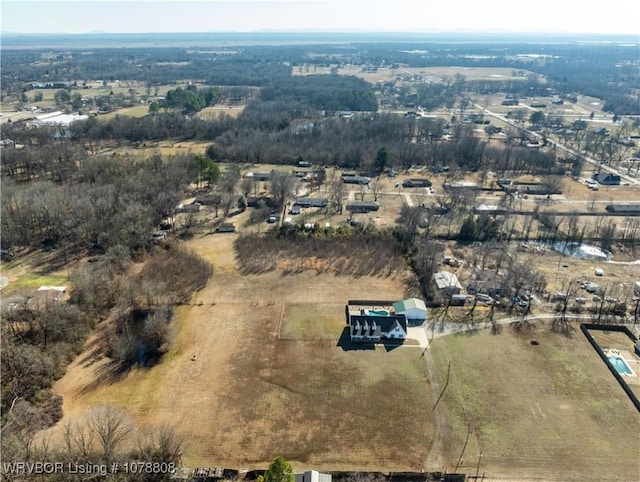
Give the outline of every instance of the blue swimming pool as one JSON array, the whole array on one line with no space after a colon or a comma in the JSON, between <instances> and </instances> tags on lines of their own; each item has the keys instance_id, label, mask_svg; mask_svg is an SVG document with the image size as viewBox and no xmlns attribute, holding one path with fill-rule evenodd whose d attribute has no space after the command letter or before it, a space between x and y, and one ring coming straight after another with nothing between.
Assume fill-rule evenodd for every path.
<instances>
[{"instance_id":1,"label":"blue swimming pool","mask_svg":"<svg viewBox=\"0 0 640 482\"><path fill-rule=\"evenodd\" d=\"M624 359L618 356L608 356L609 363L610 362L618 373L626 375L633 375L633 372Z\"/></svg>"},{"instance_id":2,"label":"blue swimming pool","mask_svg":"<svg viewBox=\"0 0 640 482\"><path fill-rule=\"evenodd\" d=\"M368 310L368 315L373 316L383 316L385 317L390 315L388 314L390 314L388 310Z\"/></svg>"}]
</instances>

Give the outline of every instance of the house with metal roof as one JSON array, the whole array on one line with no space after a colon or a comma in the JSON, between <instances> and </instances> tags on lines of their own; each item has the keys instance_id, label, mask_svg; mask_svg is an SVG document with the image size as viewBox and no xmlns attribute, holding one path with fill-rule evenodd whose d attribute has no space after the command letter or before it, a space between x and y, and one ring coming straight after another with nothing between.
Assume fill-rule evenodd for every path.
<instances>
[{"instance_id":1,"label":"house with metal roof","mask_svg":"<svg viewBox=\"0 0 640 482\"><path fill-rule=\"evenodd\" d=\"M354 175L352 176L342 176L342 180L344 184L349 184L368 185L371 180L369 177L363 176Z\"/></svg>"},{"instance_id":2,"label":"house with metal roof","mask_svg":"<svg viewBox=\"0 0 640 482\"><path fill-rule=\"evenodd\" d=\"M403 187L430 187L432 186L432 182L428 179L424 178L408 178L402 183Z\"/></svg>"},{"instance_id":3,"label":"house with metal roof","mask_svg":"<svg viewBox=\"0 0 640 482\"><path fill-rule=\"evenodd\" d=\"M462 286L459 281L457 277L454 273L446 271L442 271L440 272L434 273L433 277L437 287L439 291L450 296L454 294L459 294L462 290Z\"/></svg>"},{"instance_id":4,"label":"house with metal roof","mask_svg":"<svg viewBox=\"0 0 640 482\"><path fill-rule=\"evenodd\" d=\"M302 473L295 474L295 482L331 482L332 478L331 474L323 473L313 470Z\"/></svg>"},{"instance_id":5,"label":"house with metal roof","mask_svg":"<svg viewBox=\"0 0 640 482\"><path fill-rule=\"evenodd\" d=\"M612 213L618 214L633 215L640 216L640 203L613 203L615 204L610 204L605 207L606 211Z\"/></svg>"},{"instance_id":6,"label":"house with metal roof","mask_svg":"<svg viewBox=\"0 0 640 482\"><path fill-rule=\"evenodd\" d=\"M349 201L346 206L346 210L352 213L367 213L372 211L376 211L379 209L379 205L377 202L367 201Z\"/></svg>"},{"instance_id":7,"label":"house with metal roof","mask_svg":"<svg viewBox=\"0 0 640 482\"><path fill-rule=\"evenodd\" d=\"M599 172L601 173L594 174L592 178L602 185L620 185L621 181L621 175L604 172Z\"/></svg>"},{"instance_id":8,"label":"house with metal roof","mask_svg":"<svg viewBox=\"0 0 640 482\"><path fill-rule=\"evenodd\" d=\"M301 207L310 207L323 208L328 205L328 199L323 197L297 197L294 205Z\"/></svg>"},{"instance_id":9,"label":"house with metal roof","mask_svg":"<svg viewBox=\"0 0 640 482\"><path fill-rule=\"evenodd\" d=\"M423 300L415 298L411 298L393 303L393 309L395 314L398 315L402 314L406 317L409 324L420 324L426 320L427 312L426 304Z\"/></svg>"}]
</instances>

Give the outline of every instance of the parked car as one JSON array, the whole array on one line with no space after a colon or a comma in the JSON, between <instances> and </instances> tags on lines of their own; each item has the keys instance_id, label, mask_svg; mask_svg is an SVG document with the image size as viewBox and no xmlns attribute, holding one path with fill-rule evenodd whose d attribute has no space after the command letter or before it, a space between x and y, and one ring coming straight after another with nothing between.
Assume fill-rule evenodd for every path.
<instances>
[{"instance_id":1,"label":"parked car","mask_svg":"<svg viewBox=\"0 0 640 482\"><path fill-rule=\"evenodd\" d=\"M493 302L493 300L489 295L482 293L478 293L474 296L476 296L476 300L480 302L489 304Z\"/></svg>"}]
</instances>

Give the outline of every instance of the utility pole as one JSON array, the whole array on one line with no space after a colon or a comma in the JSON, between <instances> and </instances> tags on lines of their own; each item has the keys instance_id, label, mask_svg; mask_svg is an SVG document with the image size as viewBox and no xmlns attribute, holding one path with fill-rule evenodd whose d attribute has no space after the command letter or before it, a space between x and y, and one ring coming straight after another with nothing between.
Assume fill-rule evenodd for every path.
<instances>
[{"instance_id":1,"label":"utility pole","mask_svg":"<svg viewBox=\"0 0 640 482\"><path fill-rule=\"evenodd\" d=\"M477 466L475 478L477 481L479 473L479 469L482 457L482 452L480 452L478 457L478 461Z\"/></svg>"}]
</instances>

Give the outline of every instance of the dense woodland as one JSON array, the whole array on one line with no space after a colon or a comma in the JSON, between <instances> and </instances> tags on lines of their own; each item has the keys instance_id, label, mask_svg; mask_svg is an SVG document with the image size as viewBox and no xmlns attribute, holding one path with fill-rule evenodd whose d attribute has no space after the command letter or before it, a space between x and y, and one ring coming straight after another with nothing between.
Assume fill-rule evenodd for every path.
<instances>
[{"instance_id":1,"label":"dense woodland","mask_svg":"<svg viewBox=\"0 0 640 482\"><path fill-rule=\"evenodd\" d=\"M619 45L550 43L545 45L470 43L379 43L368 39L344 45L250 46L224 49L142 48L40 49L4 49L1 60L3 102L34 101L33 84L49 82L59 109L71 112L93 108L108 110L145 101L150 112L142 117L117 116L107 119L92 116L69 127L28 127L21 122L3 124L1 163L1 246L9 253L45 252L45 269L69 268L73 290L68 303L60 304L19 292L19 301L2 312L2 451L6 459L27 460L41 456L43 448L34 446L31 435L61 418L61 401L50 388L79 351L91 330L103 330L93 356L112 359L98 384L124 375L131 366L148 367L159 361L170 345L172 309L205 285L214 268L180 247L179 238L190 236L193 218L186 216L173 242L156 244L150 234L164 223L172 223L176 205L188 195L197 194L225 217L236 207L243 210L255 185L241 179L240 166L261 163L296 165L307 160L322 174L330 210L341 213L345 191L341 179L325 179L325 167L337 166L373 176L418 165L436 170L447 166L447 180L454 181L473 171L486 175L536 174L552 188L567 171L580 174L582 158L565 159L549 144L543 149L528 149L525 130L508 130L500 147L474 135L474 124L463 124L458 119L416 118L378 112L379 100L390 97L402 110L419 105L429 109L467 108L465 93L509 92L519 96L587 94L603 98L606 110L616 115L640 114L637 50ZM549 241L594 239L609 250L616 244L636 250L640 226L632 219L622 227L601 220L590 232L577 226L575 220L536 213L520 233L515 230L514 216L473 215L474 194L451 192L428 212L420 206L403 208L396 228L378 231L371 225L321 229L278 228L263 236L241 236L235 245L245 274L273 270L277 259L289 257L291 273L298 269L294 258L312 252L329 269L350 275L382 274L409 265L416 276L411 291L439 304L431 279L443 252L443 240L486 243L477 256L503 274L509 292L543 291L546 280L508 254L505 242L513 239ZM373 86L353 76L314 75L314 69L354 64L370 69L404 66L492 66L534 72L521 82L470 81L458 75L443 84L420 83L416 89ZM118 442L108 446L86 438L86 433L100 433L115 424L125 436L132 426L117 410L88 413L78 426L68 428L68 445L60 459L113 460ZM630 155L632 150L563 119L546 119L515 112L523 122L542 129L573 128L562 140L607 163ZM165 140L207 142L206 155L136 156L103 152L120 147L143 147ZM147 460L178 461L180 441L166 428L139 444L139 450L117 456ZM292 177L274 175L269 188L271 206L256 209L255 221L293 197ZM248 103L239 117L195 115L205 107L222 103ZM100 94L84 102L85 81L103 80ZM118 81L131 83L129 94L113 94L108 89ZM158 97L157 86L183 84ZM510 196L499 201L509 211L515 209ZM623 139L629 132L612 132L610 139ZM613 313L601 310L602 319L612 320ZM348 256L357 245L361 258ZM291 76L294 68L308 75Z\"/></svg>"},{"instance_id":2,"label":"dense woodland","mask_svg":"<svg viewBox=\"0 0 640 482\"><path fill-rule=\"evenodd\" d=\"M579 93L604 99L606 111L620 115L640 114L638 91L640 84L636 38L611 44L595 40L580 43L565 39L541 44L510 39L485 41L478 40L456 43L435 42L431 39L413 39L409 42L371 43L363 39L336 45L310 45L252 46L217 49L197 48L116 48L93 49L80 55L71 48L50 56L50 62L42 62L42 54L50 54L50 49L4 50L0 61L3 95L22 92L28 83L42 81L76 82L88 79L102 79L109 83L118 80L140 81L149 86L194 80L210 85L233 86L259 86L277 90L291 82L290 75L293 69L318 67L354 64L375 68L402 65L412 67L450 66L469 67L507 67L516 70L527 70L546 77L548 81L542 85L531 78L528 83L514 83L509 87L522 96L535 95L547 88L566 94ZM350 95L342 100L355 105L351 110L374 110L363 107L372 105L364 98ZM497 83L483 82L474 87L483 92L505 87ZM323 55L308 55L317 50Z\"/></svg>"}]
</instances>

